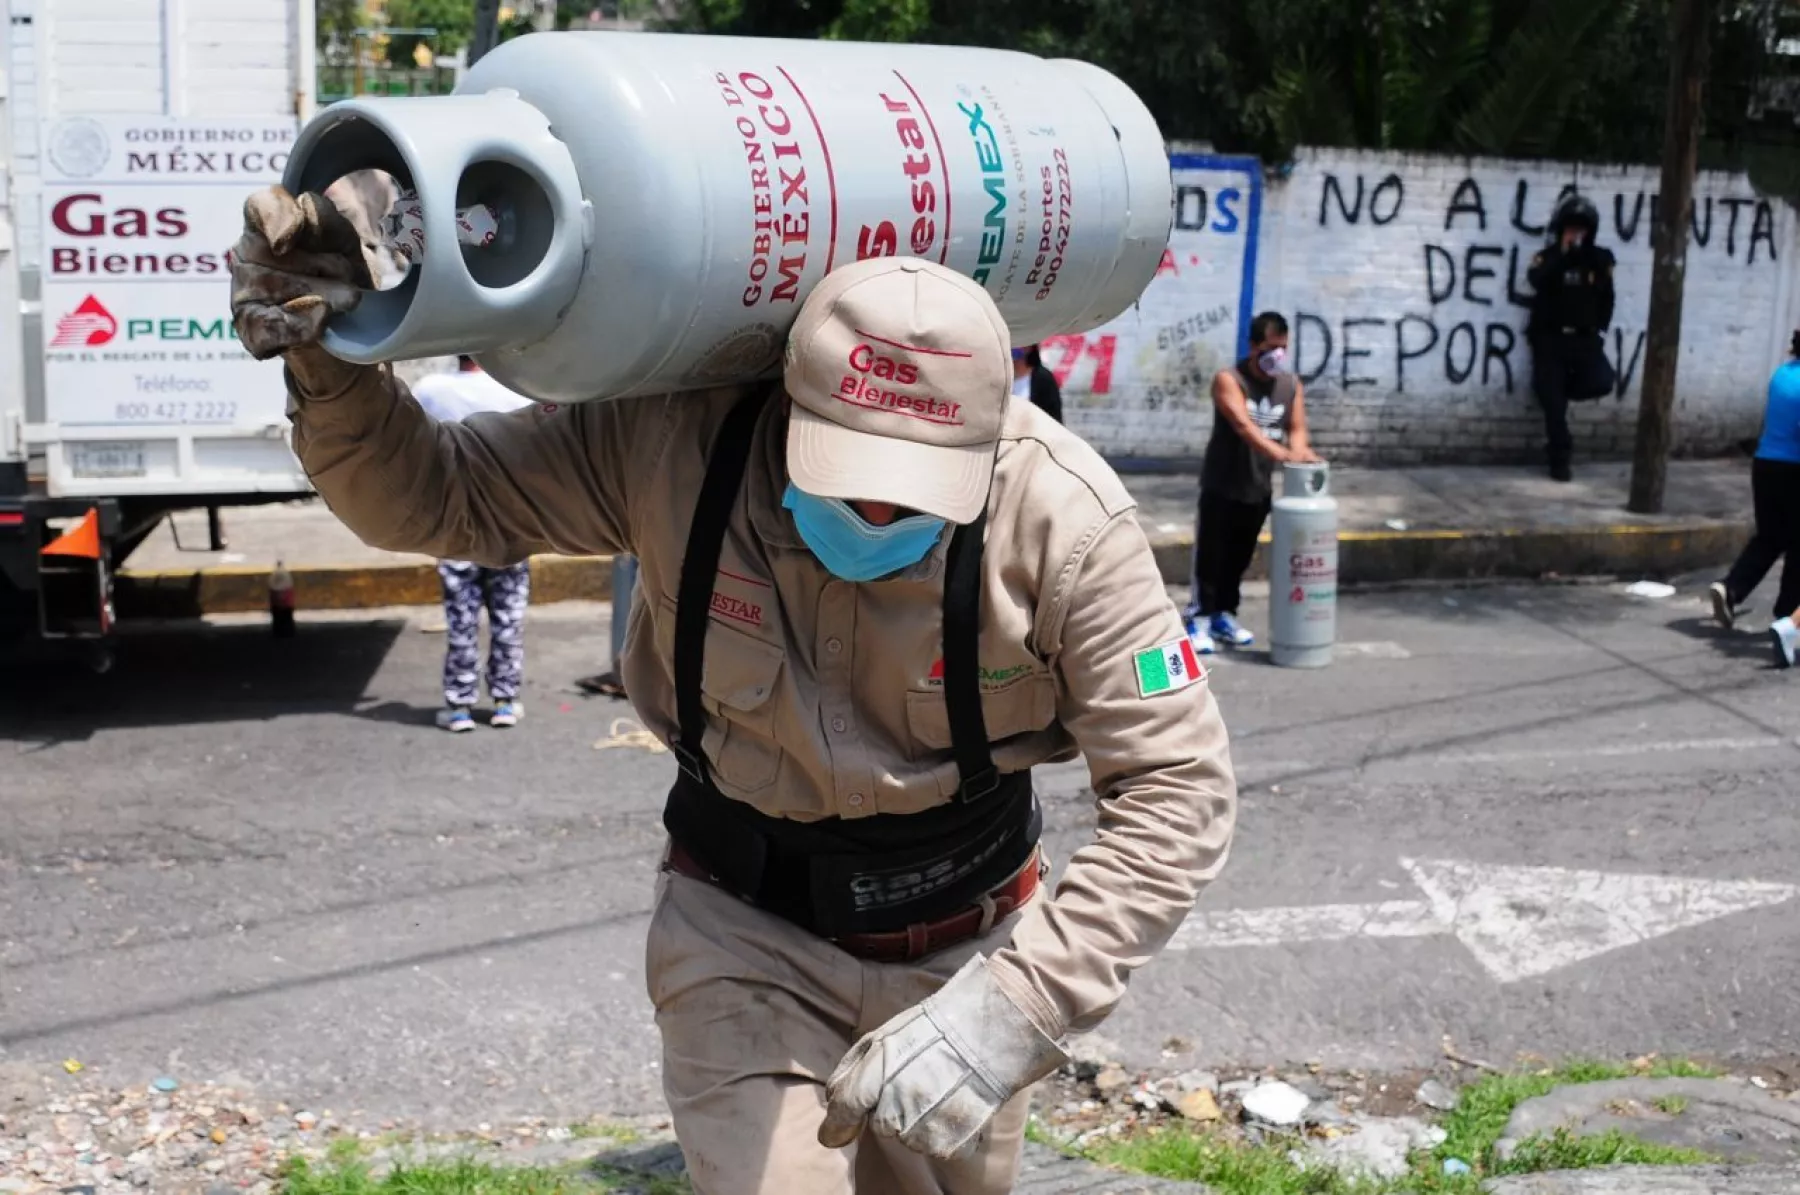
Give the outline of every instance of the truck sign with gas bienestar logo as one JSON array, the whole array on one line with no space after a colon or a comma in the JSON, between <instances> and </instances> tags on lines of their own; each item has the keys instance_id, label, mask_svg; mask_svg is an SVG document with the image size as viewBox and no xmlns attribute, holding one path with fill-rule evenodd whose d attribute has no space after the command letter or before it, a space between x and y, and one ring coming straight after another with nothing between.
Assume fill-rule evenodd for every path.
<instances>
[{"instance_id":1,"label":"truck sign with gas bienestar logo","mask_svg":"<svg viewBox=\"0 0 1800 1195\"><path fill-rule=\"evenodd\" d=\"M293 118L190 120L164 117L77 116L52 125L44 165L41 272L44 320L45 381L54 420L62 426L280 423L285 401L279 362L255 362L239 345L227 313L229 236L241 223L242 200L259 185L277 182L297 126Z\"/></svg>"}]
</instances>

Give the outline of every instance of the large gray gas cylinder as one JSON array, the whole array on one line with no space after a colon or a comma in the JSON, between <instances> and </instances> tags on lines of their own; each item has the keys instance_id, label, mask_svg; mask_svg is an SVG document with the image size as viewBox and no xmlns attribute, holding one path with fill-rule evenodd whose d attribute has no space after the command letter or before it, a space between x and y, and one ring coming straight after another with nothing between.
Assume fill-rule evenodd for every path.
<instances>
[{"instance_id":1,"label":"large gray gas cylinder","mask_svg":"<svg viewBox=\"0 0 1800 1195\"><path fill-rule=\"evenodd\" d=\"M1164 142L1147 108L1117 77L1085 63L977 48L571 31L519 37L485 56L450 97L352 99L327 107L301 132L284 175L289 190L320 190L348 173L379 168L416 196L421 209L418 259L400 286L377 292L329 326L324 345L346 361L371 362L470 352L503 384L543 401L576 401L744 381L776 372L787 328L808 291L834 266L875 254L935 259L983 283L1020 344L1094 327L1129 309L1156 272L1172 225L1172 186ZM478 208L494 215L479 244L458 233L459 215Z\"/></svg>"}]
</instances>

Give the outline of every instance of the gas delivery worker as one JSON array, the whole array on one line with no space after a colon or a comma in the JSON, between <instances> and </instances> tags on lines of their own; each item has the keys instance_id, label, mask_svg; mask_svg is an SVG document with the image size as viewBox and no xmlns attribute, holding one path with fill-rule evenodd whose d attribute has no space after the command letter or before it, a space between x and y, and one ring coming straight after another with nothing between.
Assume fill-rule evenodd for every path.
<instances>
[{"instance_id":1,"label":"gas delivery worker","mask_svg":"<svg viewBox=\"0 0 1800 1195\"><path fill-rule=\"evenodd\" d=\"M664 814L669 836L649 931L645 972L663 1042L665 1093L696 1190L712 1195L1002 1193L1013 1187L1031 1085L1065 1062L1065 1039L1100 1024L1224 864L1234 822L1235 786L1221 716L1120 481L1096 454L1028 402L1011 402L1010 335L990 297L970 279L920 259L876 258L841 267L812 290L789 333L782 382L430 421L389 369L344 364L316 343L326 317L353 307L365 278L354 234L327 201L271 189L252 197L232 268L234 324L251 353L285 358L295 450L334 512L371 545L502 565L538 552L636 554L643 593L623 666L630 699L679 764ZM1098 829L1049 896L1030 768L1084 753L1098 800Z\"/></svg>"}]
</instances>

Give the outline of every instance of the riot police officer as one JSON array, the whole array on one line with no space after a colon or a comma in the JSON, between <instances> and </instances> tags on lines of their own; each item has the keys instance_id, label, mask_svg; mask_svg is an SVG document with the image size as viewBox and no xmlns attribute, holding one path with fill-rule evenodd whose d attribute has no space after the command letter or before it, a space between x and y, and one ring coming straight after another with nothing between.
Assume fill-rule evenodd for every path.
<instances>
[{"instance_id":1,"label":"riot police officer","mask_svg":"<svg viewBox=\"0 0 1800 1195\"><path fill-rule=\"evenodd\" d=\"M1533 387L1544 414L1550 475L1557 481L1571 481L1572 439L1568 422L1569 402L1597 399L1612 391L1616 375L1606 356L1602 336L1611 324L1615 303L1613 276L1615 260L1612 252L1596 244L1600 218L1593 202L1577 193L1560 203L1548 229L1549 243L1532 261L1527 277L1535 293L1527 332L1533 351Z\"/></svg>"}]
</instances>

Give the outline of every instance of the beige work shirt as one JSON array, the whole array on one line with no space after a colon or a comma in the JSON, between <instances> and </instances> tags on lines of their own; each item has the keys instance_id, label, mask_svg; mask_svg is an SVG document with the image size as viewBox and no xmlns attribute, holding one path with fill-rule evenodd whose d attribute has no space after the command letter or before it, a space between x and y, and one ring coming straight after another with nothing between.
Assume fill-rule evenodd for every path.
<instances>
[{"instance_id":1,"label":"beige work shirt","mask_svg":"<svg viewBox=\"0 0 1800 1195\"><path fill-rule=\"evenodd\" d=\"M984 713L997 767L1007 773L1084 753L1098 798L1099 835L1070 859L1053 900L1040 902L993 964L998 977L1052 1037L1094 1027L1122 998L1129 973L1157 953L1227 858L1237 796L1225 729L1208 683L1143 696L1136 653L1181 641L1184 632L1122 482L1089 446L1026 401L1009 403L988 510L979 651ZM337 367L308 395L288 371L295 450L323 498L370 545L500 566L536 553L634 553L641 565L622 672L631 699L649 729L668 742L678 732L672 645L681 561L712 441L741 388L473 415L460 423L434 423L388 369ZM836 579L811 555L784 507L786 401L764 410L715 581L702 685L708 723L702 746L720 791L771 815L800 819L915 813L947 803L959 785L942 688L941 607L946 535L931 555L899 577L862 585Z\"/></svg>"}]
</instances>

